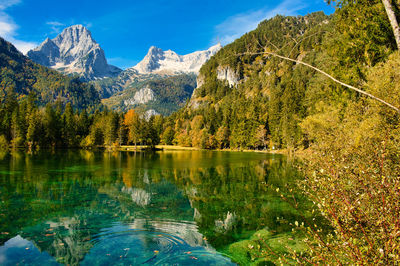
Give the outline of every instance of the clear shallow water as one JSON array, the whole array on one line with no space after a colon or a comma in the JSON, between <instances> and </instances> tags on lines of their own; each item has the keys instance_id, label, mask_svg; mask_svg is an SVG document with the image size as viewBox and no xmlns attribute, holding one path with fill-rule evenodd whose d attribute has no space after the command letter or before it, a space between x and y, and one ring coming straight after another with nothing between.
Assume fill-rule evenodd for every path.
<instances>
[{"instance_id":1,"label":"clear shallow water","mask_svg":"<svg viewBox=\"0 0 400 266\"><path fill-rule=\"evenodd\" d=\"M257 230L267 228L275 233L290 231L289 226L276 223L277 216L290 220L297 219L298 214L269 189L269 185L282 186L289 184L295 179L296 173L281 155L232 152L178 151L151 153L66 151L55 153L43 152L33 155L21 153L0 155L0 265L13 265L17 264L40 265L76 264L87 265L230 265L234 264L228 256L219 252L230 244L248 237Z\"/></svg>"}]
</instances>

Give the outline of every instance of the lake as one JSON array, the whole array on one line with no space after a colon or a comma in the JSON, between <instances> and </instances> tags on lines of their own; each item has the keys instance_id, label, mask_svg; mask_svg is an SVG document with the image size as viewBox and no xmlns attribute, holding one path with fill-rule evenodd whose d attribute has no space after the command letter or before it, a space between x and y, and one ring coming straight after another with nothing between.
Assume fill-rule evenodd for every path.
<instances>
[{"instance_id":1,"label":"lake","mask_svg":"<svg viewBox=\"0 0 400 266\"><path fill-rule=\"evenodd\" d=\"M95 152L82 150L68 151L51 152L0 154L0 265L57 265L61 264L82 265L154 265L233 265L238 262L244 263L231 245L247 239L260 230L269 231L274 238L291 231L291 225L276 220L297 221L300 214L277 193L277 188L290 187L299 176L284 155L238 152L190 151L134 152Z\"/></svg>"}]
</instances>

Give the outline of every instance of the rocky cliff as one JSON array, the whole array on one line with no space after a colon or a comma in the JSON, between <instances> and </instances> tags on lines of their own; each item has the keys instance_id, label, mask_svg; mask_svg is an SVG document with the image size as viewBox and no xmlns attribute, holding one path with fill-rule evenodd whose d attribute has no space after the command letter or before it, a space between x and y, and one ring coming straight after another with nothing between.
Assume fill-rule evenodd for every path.
<instances>
[{"instance_id":1,"label":"rocky cliff","mask_svg":"<svg viewBox=\"0 0 400 266\"><path fill-rule=\"evenodd\" d=\"M136 70L141 74L158 73L170 74L183 73L198 73L202 65L222 48L221 43L211 47L207 50L202 51L198 51L185 55L179 55L173 51L169 50L165 51L152 45L147 54L142 61L132 68Z\"/></svg>"},{"instance_id":2,"label":"rocky cliff","mask_svg":"<svg viewBox=\"0 0 400 266\"><path fill-rule=\"evenodd\" d=\"M27 53L28 57L39 64L55 69L66 74L78 74L83 80L92 80L107 77L113 77L118 75L122 70L107 63L104 52L98 43L93 39L89 30L81 25L74 25L63 30L56 38L52 39L47 38L40 46L32 50Z\"/></svg>"}]
</instances>

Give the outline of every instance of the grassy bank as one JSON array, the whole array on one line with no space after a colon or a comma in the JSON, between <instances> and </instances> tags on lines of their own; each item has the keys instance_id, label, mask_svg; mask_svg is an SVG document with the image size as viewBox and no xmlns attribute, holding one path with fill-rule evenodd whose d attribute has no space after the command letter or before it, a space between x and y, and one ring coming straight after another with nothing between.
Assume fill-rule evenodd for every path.
<instances>
[{"instance_id":1,"label":"grassy bank","mask_svg":"<svg viewBox=\"0 0 400 266\"><path fill-rule=\"evenodd\" d=\"M211 150L207 149L203 149L194 147L189 147L174 145L157 145L152 149L159 150L176 150L197 151L201 150L210 151L216 151L237 152L247 152L266 153L271 154L269 153L282 154L288 154L291 152L290 151L286 149L276 150L262 150L240 149L215 149ZM138 146L130 145L124 145L119 147L116 149L123 151L136 151L134 150L140 151L147 150L151 149L151 147L146 145L136 145Z\"/></svg>"},{"instance_id":2,"label":"grassy bank","mask_svg":"<svg viewBox=\"0 0 400 266\"><path fill-rule=\"evenodd\" d=\"M256 232L248 239L236 242L231 244L221 251L233 260L241 265L277 265L294 263L294 261L289 261L289 251L303 252L307 252L307 245L301 240L305 237L294 232L288 232L275 234L265 229Z\"/></svg>"}]
</instances>

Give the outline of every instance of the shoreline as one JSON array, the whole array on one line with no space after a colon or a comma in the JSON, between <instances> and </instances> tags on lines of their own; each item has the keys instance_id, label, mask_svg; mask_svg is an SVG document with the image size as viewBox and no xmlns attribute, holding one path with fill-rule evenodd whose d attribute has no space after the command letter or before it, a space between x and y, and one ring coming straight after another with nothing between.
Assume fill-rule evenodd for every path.
<instances>
[{"instance_id":1,"label":"shoreline","mask_svg":"<svg viewBox=\"0 0 400 266\"><path fill-rule=\"evenodd\" d=\"M43 148L39 150L29 151L30 150L22 147L14 148L10 147L2 152L11 152L15 151L28 152L33 152L43 150L87 150L91 151L96 150L101 150L113 152L118 151L136 151L140 152L147 151L205 151L230 152L242 152L255 153L276 154L280 154L289 156L294 155L298 157L307 157L308 150L299 150L293 151L287 149L271 150L262 150L240 149L203 149L194 147L190 147L170 145L156 145L152 147L145 145L136 145L138 146L130 145L123 145L119 146L113 146L109 147L105 146L87 147L59 148Z\"/></svg>"},{"instance_id":2,"label":"shoreline","mask_svg":"<svg viewBox=\"0 0 400 266\"><path fill-rule=\"evenodd\" d=\"M114 148L119 151L143 151L153 149L151 150L160 151L166 150L169 151L211 151L234 152L250 152L257 153L278 154L282 154L287 155L290 153L289 150L285 149L277 150L262 150L240 149L204 149L193 147L188 147L172 145L157 145L152 148L148 146L141 145L135 146L128 145L124 145L122 146ZM105 149L109 149L106 146Z\"/></svg>"}]
</instances>

